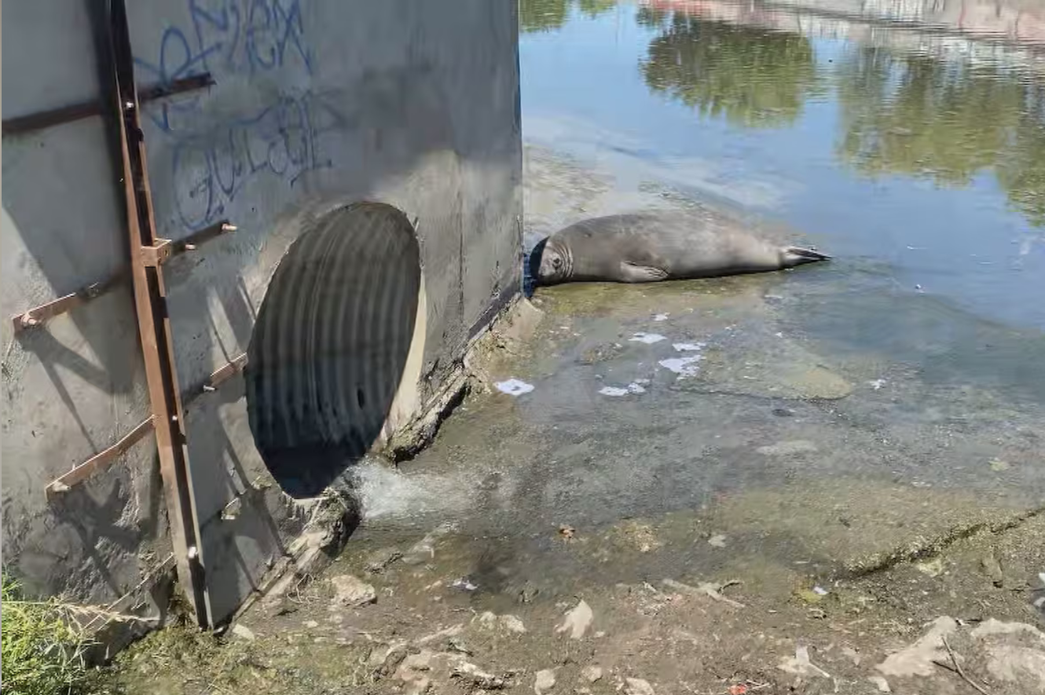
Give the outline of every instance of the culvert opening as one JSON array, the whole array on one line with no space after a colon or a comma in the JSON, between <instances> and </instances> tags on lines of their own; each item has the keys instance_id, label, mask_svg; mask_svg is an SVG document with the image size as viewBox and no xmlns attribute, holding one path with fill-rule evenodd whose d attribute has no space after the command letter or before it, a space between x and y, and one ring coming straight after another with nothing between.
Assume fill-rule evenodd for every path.
<instances>
[{"instance_id":1,"label":"culvert opening","mask_svg":"<svg viewBox=\"0 0 1045 695\"><path fill-rule=\"evenodd\" d=\"M248 415L255 443L269 471L287 493L295 497L316 496L370 449L380 436L405 373L418 312L421 273L419 249L413 226L402 212L387 204L359 203L339 209L319 219L292 244L278 266L261 305L248 351L248 365L245 372Z\"/></svg>"}]
</instances>

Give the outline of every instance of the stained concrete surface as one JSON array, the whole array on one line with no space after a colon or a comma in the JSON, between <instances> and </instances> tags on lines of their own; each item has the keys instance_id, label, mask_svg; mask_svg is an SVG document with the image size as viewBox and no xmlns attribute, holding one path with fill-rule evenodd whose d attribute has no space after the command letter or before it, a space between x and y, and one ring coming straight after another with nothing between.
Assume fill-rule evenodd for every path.
<instances>
[{"instance_id":1,"label":"stained concrete surface","mask_svg":"<svg viewBox=\"0 0 1045 695\"><path fill-rule=\"evenodd\" d=\"M407 216L418 237L426 298L420 361L411 416L431 402L457 376L467 340L520 285L521 161L516 4L471 0L454 3L293 1L295 2L132 2L129 20L139 86L154 86L207 71L215 85L142 106L157 237L175 240L227 219L239 228L167 264L165 274L177 373L186 404L187 435L214 621L229 616L266 578L294 542L307 512L285 501L253 443L241 376L233 377L214 393L201 391L209 376L246 352L272 276L288 249L319 218L342 205L364 200L390 204ZM17 337L9 321L3 322L3 527L7 566L36 594L68 593L76 599L131 608L150 601L141 581L160 571L170 552L154 443L147 439L60 502L48 503L45 485L114 442L148 417L149 407L130 289L129 284ZM104 120L92 118L3 139L3 315L10 317L107 277L128 258L119 175L111 163ZM5 119L100 97L87 4L75 0L49 0L12 6L4 21ZM308 341L299 324L287 341Z\"/></svg>"},{"instance_id":2,"label":"stained concrete surface","mask_svg":"<svg viewBox=\"0 0 1045 695\"><path fill-rule=\"evenodd\" d=\"M567 286L537 291L532 301L543 315L534 335L520 341L491 340L473 365L488 386L453 412L430 448L397 468L377 460L361 468L353 481L364 505L365 522L329 573L253 609L241 620L255 638L210 644L187 659L194 673L162 665L175 636L158 637L133 650L117 678L130 691L146 680L162 692L199 693L209 686L277 693L539 691L593 693L622 691L662 693L876 693L954 693L968 690L933 630L942 626L967 675L996 693L1041 693L1044 614L1033 605L1045 592L1045 517L1042 513L1042 408L1036 385L1001 389L997 365L963 358L962 340L984 329L975 319L928 302L882 311L905 327L879 325L883 341L854 342L844 329L854 320L831 303L897 306L870 270L843 259L831 265L742 278L643 286ZM527 151L528 240L572 219L616 209L622 199L637 207L683 207L699 203L657 186L628 187L609 173L534 147ZM374 587L374 603L348 608L338 603L329 577L349 574ZM1016 641L997 643L976 628L992 618L1031 626L1006 628ZM494 384L513 377L535 387L520 396L505 395ZM687 377L658 363L700 355ZM1034 338L1009 334L1010 350L1035 350ZM796 231L774 228L765 233L802 239ZM617 397L599 393L607 385L627 392ZM833 325L816 312L842 313ZM215 665L237 664L218 677Z\"/></svg>"}]
</instances>

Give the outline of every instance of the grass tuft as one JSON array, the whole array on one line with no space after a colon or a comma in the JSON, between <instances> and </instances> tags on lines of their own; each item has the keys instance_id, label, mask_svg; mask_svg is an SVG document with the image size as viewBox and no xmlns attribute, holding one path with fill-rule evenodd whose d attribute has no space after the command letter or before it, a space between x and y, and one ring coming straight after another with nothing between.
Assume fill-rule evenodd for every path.
<instances>
[{"instance_id":1,"label":"grass tuft","mask_svg":"<svg viewBox=\"0 0 1045 695\"><path fill-rule=\"evenodd\" d=\"M88 682L89 672L84 656L90 643L79 624L66 618L69 609L57 599L46 601L24 601L18 584L4 573L2 577L2 603L0 607L2 652L2 691L4 695L57 695L83 692Z\"/></svg>"}]
</instances>

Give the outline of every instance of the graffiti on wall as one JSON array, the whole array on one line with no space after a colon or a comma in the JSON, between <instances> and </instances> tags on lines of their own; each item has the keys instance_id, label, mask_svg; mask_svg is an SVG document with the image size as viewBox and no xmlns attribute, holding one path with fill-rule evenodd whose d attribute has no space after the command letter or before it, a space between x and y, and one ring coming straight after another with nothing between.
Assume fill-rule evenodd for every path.
<instances>
[{"instance_id":1,"label":"graffiti on wall","mask_svg":"<svg viewBox=\"0 0 1045 695\"><path fill-rule=\"evenodd\" d=\"M341 128L344 120L324 95L305 91L299 95L283 95L260 111L246 117L220 122L207 131L177 136L173 147L172 166L173 195L180 222L189 230L200 229L222 218L226 208L252 179L264 175L275 176L292 186L304 172L333 166L317 143L321 135Z\"/></svg>"},{"instance_id":2,"label":"graffiti on wall","mask_svg":"<svg viewBox=\"0 0 1045 695\"><path fill-rule=\"evenodd\" d=\"M227 207L252 179L265 175L275 176L291 186L305 171L332 166L317 145L317 136L338 128L343 120L333 108L330 99L309 91L280 91L259 107L254 99L239 113L217 119L203 111L204 96L191 95L150 104L145 111L153 123L170 139L174 206L181 224L189 230L200 229L222 218ZM167 26L160 36L155 55L134 58L147 83L164 85L209 72L219 87L224 76L250 81L282 68L311 77L315 66L314 55L308 39L301 0L187 0L188 24Z\"/></svg>"},{"instance_id":3,"label":"graffiti on wall","mask_svg":"<svg viewBox=\"0 0 1045 695\"><path fill-rule=\"evenodd\" d=\"M150 60L139 57L135 59L138 66L155 76L157 82L166 83L203 72L252 75L292 65L302 68L309 75L313 71L313 58L303 25L301 0L187 0L192 27L168 26L160 38L158 54Z\"/></svg>"}]
</instances>

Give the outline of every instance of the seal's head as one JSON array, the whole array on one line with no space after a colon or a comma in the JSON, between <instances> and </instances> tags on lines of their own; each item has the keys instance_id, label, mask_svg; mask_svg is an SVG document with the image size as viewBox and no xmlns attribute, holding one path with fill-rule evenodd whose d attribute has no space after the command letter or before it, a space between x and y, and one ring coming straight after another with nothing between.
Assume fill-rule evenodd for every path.
<instances>
[{"instance_id":1,"label":"seal's head","mask_svg":"<svg viewBox=\"0 0 1045 695\"><path fill-rule=\"evenodd\" d=\"M530 259L530 271L536 283L542 285L550 285L560 283L569 279L572 273L572 255L567 247L562 245L552 238L546 238L535 246Z\"/></svg>"}]
</instances>

